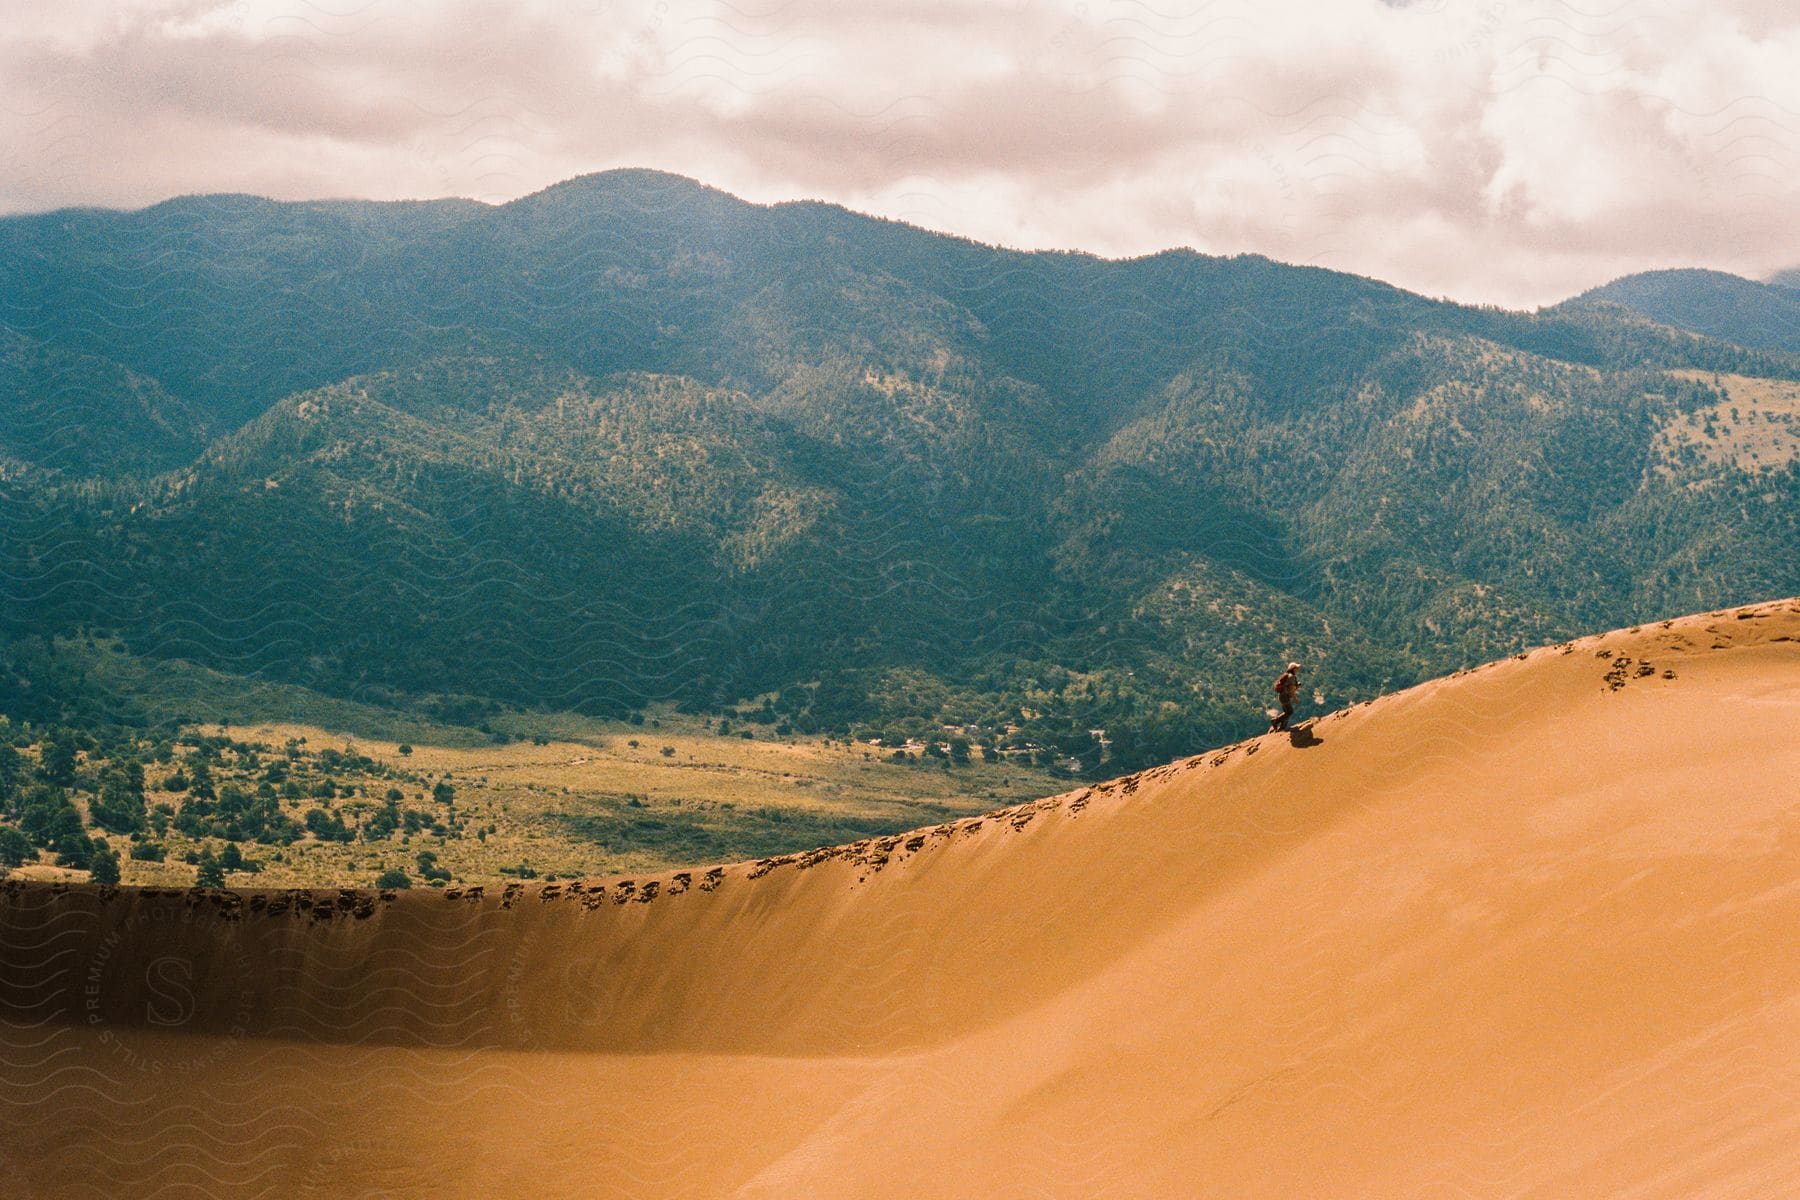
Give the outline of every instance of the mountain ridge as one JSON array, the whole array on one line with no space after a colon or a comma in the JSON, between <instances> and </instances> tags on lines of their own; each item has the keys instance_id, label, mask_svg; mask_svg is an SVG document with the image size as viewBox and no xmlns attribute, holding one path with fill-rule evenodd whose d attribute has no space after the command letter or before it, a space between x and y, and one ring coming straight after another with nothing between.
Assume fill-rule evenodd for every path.
<instances>
[{"instance_id":1,"label":"mountain ridge","mask_svg":"<svg viewBox=\"0 0 1800 1200\"><path fill-rule=\"evenodd\" d=\"M1556 308L1575 308L1596 302L1616 303L1663 324L1755 348L1790 353L1800 352L1800 297L1774 280L1764 283L1721 271L1689 268L1644 272L1625 276L1579 295Z\"/></svg>"},{"instance_id":2,"label":"mountain ridge","mask_svg":"<svg viewBox=\"0 0 1800 1200\"><path fill-rule=\"evenodd\" d=\"M211 667L363 696L463 693L619 715L663 699L722 713L784 694L799 727L817 731L965 725L1030 740L1090 773L1242 734L1266 702L1265 661L1312 658L1326 707L1575 629L1800 588L1793 577L1795 478L1778 434L1800 358L1706 338L1597 302L1532 315L1457 306L1335 271L1177 251L1132 261L996 249L824 205L755 205L677 177L626 173L582 179L503 206L185 204L172 213L0 219L0 322L111 379L142 379L194 415L207 446L160 476L71 423L96 458L80 481L38 471L22 441L0 486L5 638L116 630L136 653L191 656ZM66 371L0 398L17 413L50 403ZM356 392L395 401L402 419L351 403Z\"/></svg>"}]
</instances>

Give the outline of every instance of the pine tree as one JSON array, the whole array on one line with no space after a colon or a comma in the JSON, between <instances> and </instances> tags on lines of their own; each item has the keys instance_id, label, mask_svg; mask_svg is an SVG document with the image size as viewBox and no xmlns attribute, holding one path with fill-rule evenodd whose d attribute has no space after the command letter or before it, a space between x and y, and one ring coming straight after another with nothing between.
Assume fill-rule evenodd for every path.
<instances>
[{"instance_id":1,"label":"pine tree","mask_svg":"<svg viewBox=\"0 0 1800 1200\"><path fill-rule=\"evenodd\" d=\"M225 871L220 861L210 847L201 853L197 867L195 886L201 888L221 888L225 886Z\"/></svg>"},{"instance_id":2,"label":"pine tree","mask_svg":"<svg viewBox=\"0 0 1800 1200\"><path fill-rule=\"evenodd\" d=\"M97 839L93 843L94 847L89 859L89 868L93 882L104 885L118 885L121 878L120 864L117 854L104 842Z\"/></svg>"}]
</instances>

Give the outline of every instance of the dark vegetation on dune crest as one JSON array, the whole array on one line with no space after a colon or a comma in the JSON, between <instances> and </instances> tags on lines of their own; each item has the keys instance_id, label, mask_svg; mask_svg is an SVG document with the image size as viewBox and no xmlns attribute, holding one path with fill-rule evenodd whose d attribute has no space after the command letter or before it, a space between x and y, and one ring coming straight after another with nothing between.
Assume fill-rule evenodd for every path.
<instances>
[{"instance_id":1,"label":"dark vegetation on dune crest","mask_svg":"<svg viewBox=\"0 0 1800 1200\"><path fill-rule=\"evenodd\" d=\"M1238 737L1257 726L1276 663L1297 656L1326 708L1578 631L1800 591L1800 479L1792 457L1728 462L1662 435L1724 404L1727 376L1800 379L1800 358L1680 332L1614 304L1578 303L1534 316L1434 302L1354 275L1179 252L1130 261L1004 251L810 203L757 207L673 176L617 171L570 182L498 208L464 202L283 204L240 196L189 197L131 213L72 211L0 221L0 606L4 707L40 725L152 720L49 653L50 638L79 631L115 633L138 659L179 659L393 707L434 706L473 726L498 704L627 716L659 701L768 728L938 742L946 725L977 746L1024 748L1067 771L1112 775Z\"/></svg>"}]
</instances>

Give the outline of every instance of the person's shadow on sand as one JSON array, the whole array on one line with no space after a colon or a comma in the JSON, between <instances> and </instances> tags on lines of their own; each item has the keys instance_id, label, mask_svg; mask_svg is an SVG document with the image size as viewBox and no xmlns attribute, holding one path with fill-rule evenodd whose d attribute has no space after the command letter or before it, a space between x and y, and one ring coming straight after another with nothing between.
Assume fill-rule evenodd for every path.
<instances>
[{"instance_id":1,"label":"person's shadow on sand","mask_svg":"<svg viewBox=\"0 0 1800 1200\"><path fill-rule=\"evenodd\" d=\"M1291 746L1298 748L1308 748L1324 744L1323 740L1315 736L1310 722L1287 730Z\"/></svg>"}]
</instances>

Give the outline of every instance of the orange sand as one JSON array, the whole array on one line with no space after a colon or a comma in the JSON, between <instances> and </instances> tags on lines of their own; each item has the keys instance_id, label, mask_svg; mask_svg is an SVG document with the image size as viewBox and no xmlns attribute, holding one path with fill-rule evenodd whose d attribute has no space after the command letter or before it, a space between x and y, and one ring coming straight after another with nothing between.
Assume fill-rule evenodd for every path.
<instances>
[{"instance_id":1,"label":"orange sand","mask_svg":"<svg viewBox=\"0 0 1800 1200\"><path fill-rule=\"evenodd\" d=\"M467 894L144 893L11 883L0 896L0 1196L682 1196L1753 1197L1800 1195L1800 602L1786 601L1586 639L1424 685L1306 727L1020 808L839 852L630 880Z\"/></svg>"}]
</instances>

